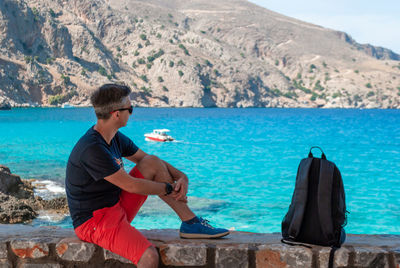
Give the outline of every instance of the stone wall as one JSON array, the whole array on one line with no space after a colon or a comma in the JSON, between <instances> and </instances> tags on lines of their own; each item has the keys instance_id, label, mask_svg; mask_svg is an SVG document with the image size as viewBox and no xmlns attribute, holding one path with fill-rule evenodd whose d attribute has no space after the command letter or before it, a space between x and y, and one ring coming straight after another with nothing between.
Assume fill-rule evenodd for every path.
<instances>
[{"instance_id":1,"label":"stone wall","mask_svg":"<svg viewBox=\"0 0 400 268\"><path fill-rule=\"evenodd\" d=\"M329 248L315 247L311 249L299 246L290 246L280 243L280 233L264 234L240 232L234 232L225 238L214 240L201 240L179 239L177 230L165 229L161 230L142 230L145 236L158 247L160 255L160 267L219 267L223 268L248 267L268 267L275 268L286 267L290 268L295 267L327 267ZM80 241L75 235L72 229L63 229L56 227L40 227L36 228L24 225L0 225L0 268L11 267L36 268L81 267L89 268L94 267L134 267L131 262L97 246ZM383 268L400 268L400 236L392 235L348 235L346 243L335 254L335 267L343 267L362 268L366 267Z\"/></svg>"}]
</instances>

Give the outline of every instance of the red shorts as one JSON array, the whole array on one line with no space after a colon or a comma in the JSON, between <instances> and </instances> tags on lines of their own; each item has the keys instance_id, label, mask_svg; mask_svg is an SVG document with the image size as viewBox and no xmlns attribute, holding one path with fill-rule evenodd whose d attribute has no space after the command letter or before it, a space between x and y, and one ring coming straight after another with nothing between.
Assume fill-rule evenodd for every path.
<instances>
[{"instance_id":1,"label":"red shorts","mask_svg":"<svg viewBox=\"0 0 400 268\"><path fill-rule=\"evenodd\" d=\"M75 229L75 233L81 240L99 245L99 246L130 260L135 264L137 264L145 250L152 245L137 229L130 224L147 198L146 195L135 194L122 191L119 202L113 206L100 209L93 212L93 217ZM135 166L129 173L132 177L143 178L143 176Z\"/></svg>"}]
</instances>

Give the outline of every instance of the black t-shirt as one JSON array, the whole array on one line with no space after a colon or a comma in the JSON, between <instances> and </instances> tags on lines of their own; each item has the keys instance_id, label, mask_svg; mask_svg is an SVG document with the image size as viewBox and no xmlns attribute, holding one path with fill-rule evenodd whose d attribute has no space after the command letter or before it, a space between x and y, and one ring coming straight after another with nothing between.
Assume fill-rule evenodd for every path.
<instances>
[{"instance_id":1,"label":"black t-shirt","mask_svg":"<svg viewBox=\"0 0 400 268\"><path fill-rule=\"evenodd\" d=\"M68 160L66 172L66 191L69 208L73 223L75 229L93 216L93 211L106 207L110 207L114 205L118 202L121 189L103 178L113 174L123 167L122 157L130 156L136 153L138 148L128 137L117 131L109 146L99 132L92 127L82 136L73 149Z\"/></svg>"}]
</instances>

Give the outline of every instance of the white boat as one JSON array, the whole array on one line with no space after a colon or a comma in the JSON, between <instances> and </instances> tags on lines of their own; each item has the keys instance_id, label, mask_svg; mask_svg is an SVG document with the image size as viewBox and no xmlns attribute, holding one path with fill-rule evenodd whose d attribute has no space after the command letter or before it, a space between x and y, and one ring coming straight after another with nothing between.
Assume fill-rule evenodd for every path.
<instances>
[{"instance_id":1,"label":"white boat","mask_svg":"<svg viewBox=\"0 0 400 268\"><path fill-rule=\"evenodd\" d=\"M160 142L172 141L175 139L167 134L167 133L171 131L167 129L154 129L152 133L148 133L144 134L146 140L148 140Z\"/></svg>"},{"instance_id":2,"label":"white boat","mask_svg":"<svg viewBox=\"0 0 400 268\"><path fill-rule=\"evenodd\" d=\"M67 102L65 103L64 103L60 106L63 108L74 108L74 105L71 104Z\"/></svg>"}]
</instances>

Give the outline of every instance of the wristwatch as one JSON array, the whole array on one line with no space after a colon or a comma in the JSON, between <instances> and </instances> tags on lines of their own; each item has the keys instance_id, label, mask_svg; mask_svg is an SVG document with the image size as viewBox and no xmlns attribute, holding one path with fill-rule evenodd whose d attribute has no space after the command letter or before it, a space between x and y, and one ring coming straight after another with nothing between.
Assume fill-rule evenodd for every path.
<instances>
[{"instance_id":1,"label":"wristwatch","mask_svg":"<svg viewBox=\"0 0 400 268\"><path fill-rule=\"evenodd\" d=\"M165 188L166 193L165 196L166 196L170 195L173 191L173 186L169 183L165 182L166 187Z\"/></svg>"}]
</instances>

